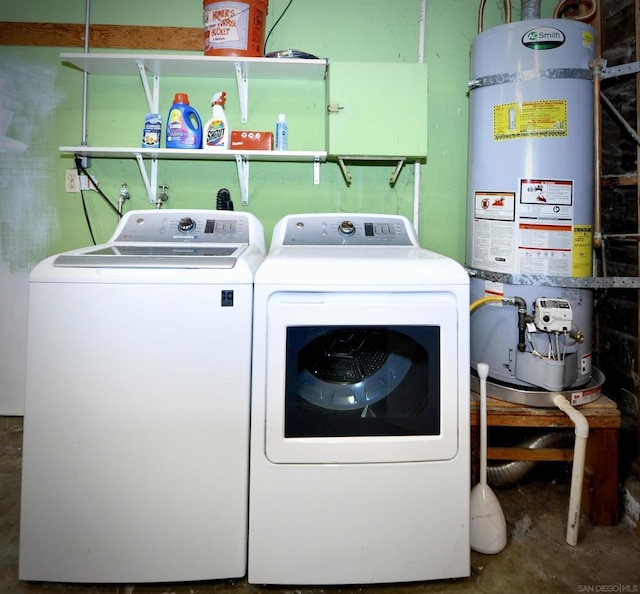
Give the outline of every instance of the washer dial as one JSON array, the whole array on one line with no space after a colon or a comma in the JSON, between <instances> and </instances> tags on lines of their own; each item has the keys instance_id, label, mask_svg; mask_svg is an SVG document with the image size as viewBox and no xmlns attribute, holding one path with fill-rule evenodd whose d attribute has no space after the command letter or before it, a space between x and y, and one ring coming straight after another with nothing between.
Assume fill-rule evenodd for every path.
<instances>
[{"instance_id":1,"label":"washer dial","mask_svg":"<svg viewBox=\"0 0 640 594\"><path fill-rule=\"evenodd\" d=\"M346 220L341 222L338 227L338 231L341 235L346 236L353 236L356 230L355 224L350 221Z\"/></svg>"},{"instance_id":2,"label":"washer dial","mask_svg":"<svg viewBox=\"0 0 640 594\"><path fill-rule=\"evenodd\" d=\"M194 230L196 226L195 221L190 217L182 217L178 223L177 227L180 232L189 232Z\"/></svg>"}]
</instances>

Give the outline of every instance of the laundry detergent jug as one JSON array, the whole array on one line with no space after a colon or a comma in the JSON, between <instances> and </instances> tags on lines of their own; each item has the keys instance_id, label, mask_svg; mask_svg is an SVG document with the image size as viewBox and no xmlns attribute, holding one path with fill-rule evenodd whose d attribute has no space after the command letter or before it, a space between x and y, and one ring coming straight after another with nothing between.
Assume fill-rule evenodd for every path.
<instances>
[{"instance_id":1,"label":"laundry detergent jug","mask_svg":"<svg viewBox=\"0 0 640 594\"><path fill-rule=\"evenodd\" d=\"M169 111L166 127L166 148L193 149L198 149L202 148L202 125L200 117L195 109L189 105L188 95L184 93L176 93L174 97L174 101Z\"/></svg>"}]
</instances>

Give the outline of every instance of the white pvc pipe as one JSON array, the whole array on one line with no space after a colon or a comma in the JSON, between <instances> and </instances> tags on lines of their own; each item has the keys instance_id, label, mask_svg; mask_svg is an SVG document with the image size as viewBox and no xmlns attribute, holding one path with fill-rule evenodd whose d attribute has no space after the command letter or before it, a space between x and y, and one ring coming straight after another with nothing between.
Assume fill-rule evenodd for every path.
<instances>
[{"instance_id":1,"label":"white pvc pipe","mask_svg":"<svg viewBox=\"0 0 640 594\"><path fill-rule=\"evenodd\" d=\"M426 18L426 0L421 0L420 11L419 34L418 61L418 63L424 63L425 40Z\"/></svg>"},{"instance_id":2,"label":"white pvc pipe","mask_svg":"<svg viewBox=\"0 0 640 594\"><path fill-rule=\"evenodd\" d=\"M419 205L421 174L421 166L418 160L414 164L414 188L413 211L413 225L417 236L418 235L419 229L420 203Z\"/></svg>"},{"instance_id":3,"label":"white pvc pipe","mask_svg":"<svg viewBox=\"0 0 640 594\"><path fill-rule=\"evenodd\" d=\"M87 129L87 108L88 86L88 74L85 69L83 76L82 110L81 146L86 146L88 138ZM86 0L85 5L85 29L84 52L88 54L90 45L90 10L91 0Z\"/></svg>"},{"instance_id":4,"label":"white pvc pipe","mask_svg":"<svg viewBox=\"0 0 640 594\"><path fill-rule=\"evenodd\" d=\"M477 371L480 381L480 467L480 484L487 485L487 391L486 382L489 372L489 365L485 363L477 363Z\"/></svg>"},{"instance_id":5,"label":"white pvc pipe","mask_svg":"<svg viewBox=\"0 0 640 594\"><path fill-rule=\"evenodd\" d=\"M578 539L580 512L586 450L589 429L588 420L563 397L560 393L553 397L554 404L570 418L575 426L575 440L571 484L566 540L569 545L576 546Z\"/></svg>"},{"instance_id":6,"label":"white pvc pipe","mask_svg":"<svg viewBox=\"0 0 640 594\"><path fill-rule=\"evenodd\" d=\"M421 170L421 165L419 161L415 161L414 166L414 181L413 204L413 225L417 236L419 229L420 206L419 202L420 196ZM419 25L418 63L424 63L425 39L426 15L426 0L421 0L420 8ZM428 133L425 129L424 134Z\"/></svg>"}]
</instances>

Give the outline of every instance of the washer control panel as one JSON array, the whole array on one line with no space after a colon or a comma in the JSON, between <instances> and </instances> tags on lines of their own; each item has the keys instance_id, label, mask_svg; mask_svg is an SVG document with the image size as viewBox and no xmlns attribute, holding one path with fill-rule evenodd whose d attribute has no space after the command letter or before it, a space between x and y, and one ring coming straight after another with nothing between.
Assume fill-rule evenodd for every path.
<instances>
[{"instance_id":1,"label":"washer control panel","mask_svg":"<svg viewBox=\"0 0 640 594\"><path fill-rule=\"evenodd\" d=\"M229 211L201 210L151 210L147 211L130 211L123 216L110 242L115 243L127 242L132 243L161 242L235 244L245 244L250 242L250 226L247 217L240 213Z\"/></svg>"},{"instance_id":2,"label":"washer control panel","mask_svg":"<svg viewBox=\"0 0 640 594\"><path fill-rule=\"evenodd\" d=\"M382 245L411 246L418 245L414 231L407 219L396 215L330 214L312 214L310 215L289 215L279 223L274 231L274 243L290 246L319 246L340 245L363 246Z\"/></svg>"}]
</instances>

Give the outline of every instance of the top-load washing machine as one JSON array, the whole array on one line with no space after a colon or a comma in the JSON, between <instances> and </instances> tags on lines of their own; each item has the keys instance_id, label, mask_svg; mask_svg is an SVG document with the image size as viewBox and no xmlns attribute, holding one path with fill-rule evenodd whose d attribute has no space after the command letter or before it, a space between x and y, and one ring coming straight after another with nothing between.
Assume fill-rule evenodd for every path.
<instances>
[{"instance_id":1,"label":"top-load washing machine","mask_svg":"<svg viewBox=\"0 0 640 594\"><path fill-rule=\"evenodd\" d=\"M239 211L165 210L130 211L121 220L110 242L48 258L35 267L30 276L26 399L25 406L19 573L20 579L69 582L160 582L242 577L246 572L250 376L254 274L266 252L262 226L254 216Z\"/></svg>"},{"instance_id":2,"label":"top-load washing machine","mask_svg":"<svg viewBox=\"0 0 640 594\"><path fill-rule=\"evenodd\" d=\"M271 248L255 277L248 579L255 584L330 584L403 582L468 576L470 571L469 524L470 453L469 448L469 279L463 268L453 260L420 247L411 224L402 216L323 214L286 216L275 228Z\"/></svg>"}]
</instances>

